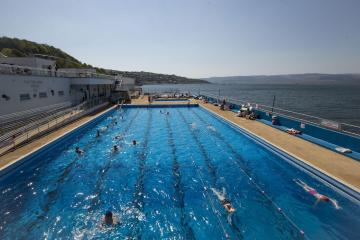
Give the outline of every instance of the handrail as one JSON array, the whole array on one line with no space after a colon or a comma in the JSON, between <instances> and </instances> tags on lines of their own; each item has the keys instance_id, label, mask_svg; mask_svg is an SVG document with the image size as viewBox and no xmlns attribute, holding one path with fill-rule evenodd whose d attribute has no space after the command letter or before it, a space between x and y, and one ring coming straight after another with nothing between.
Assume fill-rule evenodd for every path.
<instances>
[{"instance_id":1,"label":"handrail","mask_svg":"<svg viewBox=\"0 0 360 240\"><path fill-rule=\"evenodd\" d=\"M21 117L27 117L37 113L41 113L45 111L54 110L66 107L70 107L72 102L68 101L60 103L46 106L45 106L22 111L8 114L0 116L0 125L13 120L14 118Z\"/></svg>"},{"instance_id":2,"label":"handrail","mask_svg":"<svg viewBox=\"0 0 360 240\"><path fill-rule=\"evenodd\" d=\"M237 103L244 104L254 107L256 109L262 110L266 112L271 112L277 115L286 117L306 123L310 123L319 126L331 129L332 130L349 134L354 135L358 137L360 136L360 126L352 125L354 124L343 123L331 120L326 119L319 117L284 109L276 107L269 106L261 104L253 103L243 100L235 99L222 96L216 95L212 93L205 91L200 91L203 93L199 94L206 97L210 97L216 99L219 103L222 99L226 99L227 102L235 104ZM330 122L338 126L337 128L325 126L324 122Z\"/></svg>"},{"instance_id":3,"label":"handrail","mask_svg":"<svg viewBox=\"0 0 360 240\"><path fill-rule=\"evenodd\" d=\"M63 70L51 70L47 69L30 67L17 65L7 64L0 64L0 73L6 74L27 75L44 76L59 77L80 78L87 78L91 77L94 78L98 78L114 80L116 79L116 76L109 75L89 72L71 72Z\"/></svg>"},{"instance_id":4,"label":"handrail","mask_svg":"<svg viewBox=\"0 0 360 240\"><path fill-rule=\"evenodd\" d=\"M5 134L0 137L0 148L5 147L11 145L15 146L15 141L16 137L19 137L26 134L26 139L25 140L29 139L29 132L37 129L39 134L41 128L47 125L47 127L45 130L49 129L51 122L55 121L55 125L57 125L59 119L65 120L65 116L68 114L73 115L70 118L76 115L76 113L82 112L92 108L93 107L101 104L107 101L107 98L96 98L79 104L75 106L60 112L54 114L50 114L50 115L41 119L30 123L24 126L13 131L9 132Z\"/></svg>"}]
</instances>

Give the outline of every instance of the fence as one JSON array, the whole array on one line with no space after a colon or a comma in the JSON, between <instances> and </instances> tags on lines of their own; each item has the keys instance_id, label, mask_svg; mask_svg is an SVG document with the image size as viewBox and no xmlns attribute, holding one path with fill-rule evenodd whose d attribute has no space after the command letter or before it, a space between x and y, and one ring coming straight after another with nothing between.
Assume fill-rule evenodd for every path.
<instances>
[{"instance_id":1,"label":"fence","mask_svg":"<svg viewBox=\"0 0 360 240\"><path fill-rule=\"evenodd\" d=\"M100 78L105 79L116 80L116 78L118 77L109 75L89 72L72 72L60 70L51 70L40 68L35 68L15 65L5 64L0 64L0 73L5 74L10 74L36 76L44 76L59 77L80 78Z\"/></svg>"},{"instance_id":2,"label":"fence","mask_svg":"<svg viewBox=\"0 0 360 240\"><path fill-rule=\"evenodd\" d=\"M214 94L207 92L202 91L201 95L205 97L212 98L219 103L224 99L229 103L234 105L235 108L239 108L239 106L243 105L247 105L252 107L255 109L269 113L299 121L301 122L308 123L318 126L330 129L335 131L342 132L360 137L360 126L353 125L345 123L342 123L335 121L322 118L306 114L275 107L266 105L248 102L246 100L242 100L224 97Z\"/></svg>"},{"instance_id":3,"label":"fence","mask_svg":"<svg viewBox=\"0 0 360 240\"><path fill-rule=\"evenodd\" d=\"M22 143L29 141L33 137L42 133L58 127L74 120L103 105L108 102L108 98L97 98L82 103L75 106L67 109L63 111L52 114L45 117L40 120L32 122L27 125L5 134L0 137L0 154L2 154Z\"/></svg>"}]
</instances>

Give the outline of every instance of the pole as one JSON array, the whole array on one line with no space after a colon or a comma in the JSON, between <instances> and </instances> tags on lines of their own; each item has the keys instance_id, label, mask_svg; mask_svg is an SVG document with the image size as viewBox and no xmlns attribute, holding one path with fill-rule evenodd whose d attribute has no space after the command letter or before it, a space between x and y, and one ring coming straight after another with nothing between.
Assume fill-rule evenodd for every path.
<instances>
[{"instance_id":1,"label":"pole","mask_svg":"<svg viewBox=\"0 0 360 240\"><path fill-rule=\"evenodd\" d=\"M273 99L271 112L273 113L275 102L276 98L276 94L275 96L274 94Z\"/></svg>"}]
</instances>

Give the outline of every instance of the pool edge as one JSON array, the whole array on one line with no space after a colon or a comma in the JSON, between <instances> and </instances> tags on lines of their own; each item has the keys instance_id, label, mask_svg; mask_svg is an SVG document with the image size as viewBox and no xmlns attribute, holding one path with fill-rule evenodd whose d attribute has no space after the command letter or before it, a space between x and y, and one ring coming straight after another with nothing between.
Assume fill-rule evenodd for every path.
<instances>
[{"instance_id":1,"label":"pool edge","mask_svg":"<svg viewBox=\"0 0 360 240\"><path fill-rule=\"evenodd\" d=\"M199 105L200 108L213 115L230 126L243 133L243 134L257 142L267 149L271 151L285 160L297 167L309 173L328 185L340 191L357 202L360 206L360 189L336 177L322 169L317 167L305 160L291 153L271 142L244 128L240 126L234 122L203 106Z\"/></svg>"}]
</instances>

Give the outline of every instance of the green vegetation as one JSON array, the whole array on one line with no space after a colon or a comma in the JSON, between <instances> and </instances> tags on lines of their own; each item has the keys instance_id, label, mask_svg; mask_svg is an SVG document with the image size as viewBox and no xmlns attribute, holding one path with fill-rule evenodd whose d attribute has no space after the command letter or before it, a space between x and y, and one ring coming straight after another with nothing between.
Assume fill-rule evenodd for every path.
<instances>
[{"instance_id":1,"label":"green vegetation","mask_svg":"<svg viewBox=\"0 0 360 240\"><path fill-rule=\"evenodd\" d=\"M1 37L0 40L0 52L9 57L20 57L41 55L43 57L56 60L56 63L59 68L78 68L91 67L91 66L83 63L66 53L59 49L49 45L45 44L40 44L33 42L19 39L15 38Z\"/></svg>"},{"instance_id":2,"label":"green vegetation","mask_svg":"<svg viewBox=\"0 0 360 240\"><path fill-rule=\"evenodd\" d=\"M125 77L130 77L135 79L137 85L154 84L181 84L202 83L208 83L208 82L204 80L194 79L173 75L154 73L141 71L141 72L118 71L111 70L108 70L106 71L110 74L119 74Z\"/></svg>"},{"instance_id":3,"label":"green vegetation","mask_svg":"<svg viewBox=\"0 0 360 240\"><path fill-rule=\"evenodd\" d=\"M0 52L5 55L9 57L15 57L38 56L51 59L56 60L56 64L58 68L93 68L92 66L81 62L75 58L59 49L52 46L15 38L0 37ZM155 73L145 72L133 72L123 71L109 70L95 67L98 73L109 74L120 74L124 76L135 78L136 84L140 85L147 84L179 83L206 83L207 81L196 79L191 79L174 75L159 74Z\"/></svg>"}]
</instances>

